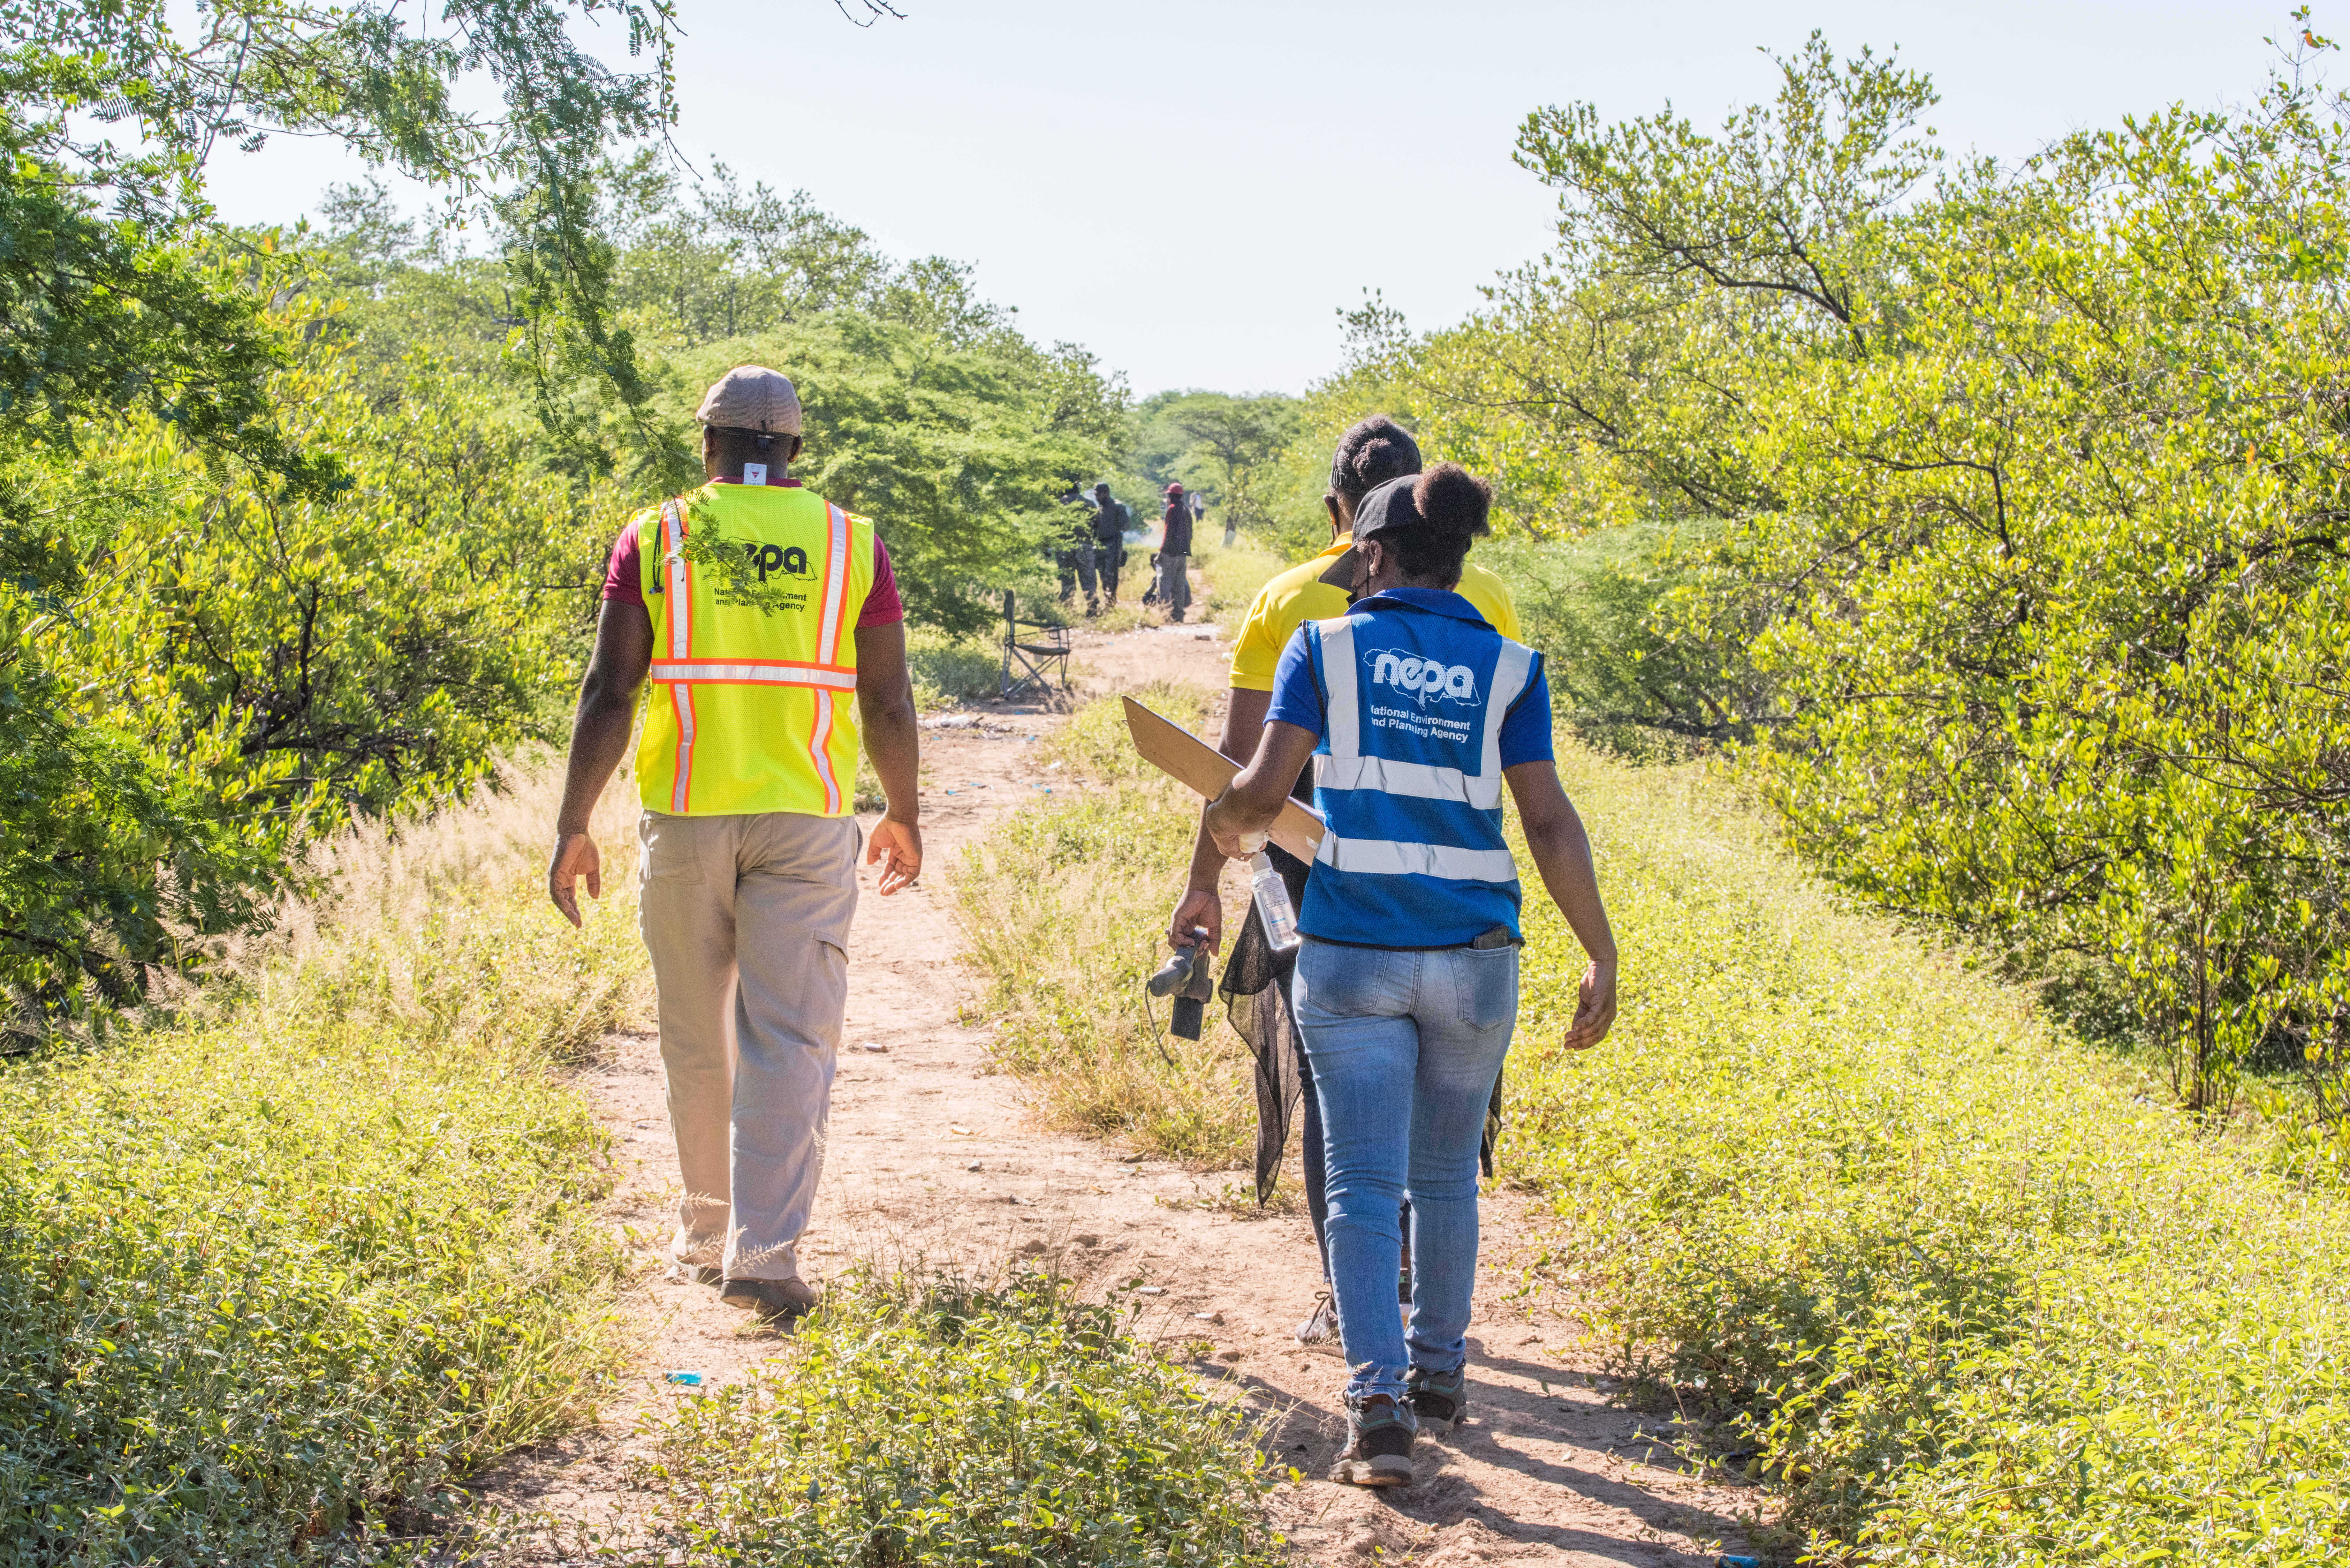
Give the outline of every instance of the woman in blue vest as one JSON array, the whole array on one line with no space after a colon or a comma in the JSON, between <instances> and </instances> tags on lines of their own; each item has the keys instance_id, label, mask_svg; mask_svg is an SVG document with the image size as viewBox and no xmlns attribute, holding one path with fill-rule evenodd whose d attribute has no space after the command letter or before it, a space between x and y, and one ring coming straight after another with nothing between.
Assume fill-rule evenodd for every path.
<instances>
[{"instance_id":1,"label":"woman in blue vest","mask_svg":"<svg viewBox=\"0 0 2350 1568\"><path fill-rule=\"evenodd\" d=\"M1371 1486L1409 1483L1417 1430L1450 1431L1465 1412L1465 1345L1478 1242L1478 1147L1486 1107L1512 1038L1517 1002L1521 887L1503 827L1505 784L1543 881L1590 958L1565 1047L1585 1049L1603 1039L1614 1017L1617 957L1585 832L1555 769L1549 698L1541 656L1495 632L1454 589L1471 540L1489 532L1490 487L1450 462L1376 487L1357 507L1355 528L1364 593L1345 617L1302 625L1284 649L1258 753L1206 815L1210 835L1228 856L1270 825L1309 756L1316 762L1316 802L1327 825L1300 910L1295 1012L1326 1127L1329 1265L1347 1362L1348 1439L1332 1479ZM1399 1210L1408 1196L1412 1218L1412 1304L1408 1332L1399 1325L1394 1293L1401 1245Z\"/></svg>"}]
</instances>

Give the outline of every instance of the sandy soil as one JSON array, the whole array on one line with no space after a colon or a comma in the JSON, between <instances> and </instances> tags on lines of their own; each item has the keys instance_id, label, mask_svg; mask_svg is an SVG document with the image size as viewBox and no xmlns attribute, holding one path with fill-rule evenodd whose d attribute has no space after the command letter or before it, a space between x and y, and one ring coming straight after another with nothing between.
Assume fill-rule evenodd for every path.
<instances>
[{"instance_id":1,"label":"sandy soil","mask_svg":"<svg viewBox=\"0 0 2350 1568\"><path fill-rule=\"evenodd\" d=\"M1491 1199L1471 1356L1471 1418L1453 1438L1420 1443L1417 1486L1376 1493L1323 1481L1343 1429L1336 1401L1345 1369L1336 1348L1303 1350L1291 1334L1321 1292L1310 1231L1301 1210L1262 1218L1227 1198L1243 1172L1196 1172L1036 1127L1016 1081L988 1070L986 1030L961 1021L957 931L941 888L961 846L1043 789L1072 787L1040 770L1035 742L1062 721L1056 703L976 707L973 723L925 730L925 885L885 902L868 890L852 940L850 993L822 1197L803 1254L815 1279L858 1258L993 1272L1021 1257L1054 1261L1091 1293L1146 1288L1141 1330L1266 1417L1266 1450L1305 1478L1276 1490L1273 1511L1305 1563L1706 1564L1721 1541L1739 1551L1736 1515L1762 1501L1754 1490L1679 1474L1669 1452L1643 1439L1664 1425L1616 1406L1570 1322L1517 1294L1536 1230L1509 1194ZM737 1378L777 1345L702 1285L680 1279L660 1255L677 1185L656 1040L649 1031L619 1036L583 1083L619 1140L622 1181L610 1207L640 1274L624 1306L642 1331L642 1353L598 1425L517 1458L479 1486L517 1561L553 1564L642 1542L643 1495L629 1490L629 1458L677 1393L661 1377L670 1369L699 1371L709 1383ZM1190 626L1078 638L1077 696L1179 678L1221 691L1228 645Z\"/></svg>"}]
</instances>

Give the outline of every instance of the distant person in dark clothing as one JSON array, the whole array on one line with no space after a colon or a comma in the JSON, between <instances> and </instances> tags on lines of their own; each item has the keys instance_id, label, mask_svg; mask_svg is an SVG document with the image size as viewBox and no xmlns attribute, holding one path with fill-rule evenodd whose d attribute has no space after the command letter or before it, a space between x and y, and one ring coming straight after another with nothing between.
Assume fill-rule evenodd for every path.
<instances>
[{"instance_id":1,"label":"distant person in dark clothing","mask_svg":"<svg viewBox=\"0 0 2350 1568\"><path fill-rule=\"evenodd\" d=\"M1097 614L1101 606L1097 588L1097 549L1093 514L1076 486L1072 485L1062 499L1069 519L1066 535L1059 542L1055 552L1060 599L1066 604L1073 603L1076 587L1083 587L1087 617Z\"/></svg>"},{"instance_id":2,"label":"distant person in dark clothing","mask_svg":"<svg viewBox=\"0 0 2350 1568\"><path fill-rule=\"evenodd\" d=\"M1162 536L1158 557L1157 601L1173 624L1182 622L1190 603L1187 567L1191 547L1194 517L1180 483L1171 483L1167 487Z\"/></svg>"},{"instance_id":3,"label":"distant person in dark clothing","mask_svg":"<svg viewBox=\"0 0 2350 1568\"><path fill-rule=\"evenodd\" d=\"M1096 565L1105 607L1115 606L1127 533L1131 525L1130 508L1113 499L1107 483L1098 483L1095 488L1096 507L1093 517Z\"/></svg>"}]
</instances>

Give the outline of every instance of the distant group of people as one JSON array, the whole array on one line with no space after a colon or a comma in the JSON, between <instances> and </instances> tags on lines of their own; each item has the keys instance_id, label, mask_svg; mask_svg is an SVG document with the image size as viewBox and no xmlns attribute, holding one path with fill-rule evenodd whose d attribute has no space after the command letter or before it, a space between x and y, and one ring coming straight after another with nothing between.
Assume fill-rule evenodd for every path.
<instances>
[{"instance_id":1,"label":"distant group of people","mask_svg":"<svg viewBox=\"0 0 2350 1568\"><path fill-rule=\"evenodd\" d=\"M1055 554L1062 602L1072 603L1078 588L1083 587L1087 614L1091 617L1116 604L1128 530L1131 527L1130 509L1114 499L1107 483L1096 485L1091 504L1074 485L1062 499L1072 514L1066 538Z\"/></svg>"},{"instance_id":2,"label":"distant group of people","mask_svg":"<svg viewBox=\"0 0 2350 1568\"><path fill-rule=\"evenodd\" d=\"M1294 1024L1307 1130L1308 1196L1346 1359L1347 1434L1333 1478L1372 1487L1409 1482L1417 1436L1456 1427L1467 1410L1466 1342L1478 1247L1478 1149L1515 1024L1523 891L1503 823L1504 795L1515 804L1527 852L1589 958L1565 1048L1597 1044L1616 1014L1617 952L1584 829L1553 765L1550 704L1541 655L1520 643L1506 587L1465 558L1488 524L1491 488L1453 463L1425 471L1410 434L1379 417L1348 431L1331 465L1331 548L1266 584L1236 641L1222 750L1243 768L1206 812L1170 942L1221 941L1224 865L1259 846L1286 796L1309 794L1326 829L1311 864L1280 857L1303 941L1275 955L1253 911L1236 946L1273 978L1277 1018ZM602 881L588 816L630 747L643 690L652 688L635 749L641 923L656 977L660 1043L681 1181L670 1255L730 1305L785 1324L818 1304L796 1251L816 1193L847 995L847 953L860 852L889 898L921 874L918 734L897 579L875 525L807 491L787 470L801 450L802 406L788 378L742 366L711 388L700 409L707 483L632 517L612 549L594 655L581 692L547 878L551 900L574 923ZM1071 576L1114 603L1129 517L1104 483L1062 553ZM1197 506L1170 484L1150 597L1181 620ZM709 565L738 545L786 566L761 598ZM888 800L868 831L855 815L860 744ZM1319 1311L1298 1337L1329 1332Z\"/></svg>"},{"instance_id":3,"label":"distant group of people","mask_svg":"<svg viewBox=\"0 0 2350 1568\"><path fill-rule=\"evenodd\" d=\"M1072 514L1065 539L1054 553L1062 602L1074 605L1081 590L1088 618L1116 605L1128 532L1132 528L1131 509L1113 497L1107 483L1095 485L1091 503L1074 486L1062 499ZM1188 572L1195 525L1205 514L1203 499L1195 492L1188 493L1179 482L1165 488L1160 544L1150 558L1151 573L1141 603L1161 607L1171 622L1181 623L1191 603Z\"/></svg>"}]
</instances>

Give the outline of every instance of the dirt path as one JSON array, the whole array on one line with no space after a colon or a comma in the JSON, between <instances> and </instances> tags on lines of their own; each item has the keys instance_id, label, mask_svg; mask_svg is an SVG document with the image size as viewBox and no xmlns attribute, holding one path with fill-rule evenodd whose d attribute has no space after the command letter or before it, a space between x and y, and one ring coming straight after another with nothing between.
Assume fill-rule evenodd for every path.
<instances>
[{"instance_id":1,"label":"dirt path","mask_svg":"<svg viewBox=\"0 0 2350 1568\"><path fill-rule=\"evenodd\" d=\"M925 730L926 886L885 902L867 891L852 940L850 992L824 1185L803 1256L816 1279L860 1258L993 1272L1022 1257L1054 1260L1090 1293L1144 1287L1142 1327L1270 1418L1268 1447L1307 1478L1275 1493L1275 1518L1307 1563L1704 1564L1757 1493L1677 1475L1669 1455L1640 1441L1643 1419L1610 1405L1568 1323L1513 1298L1530 1237L1523 1206L1505 1194L1491 1200L1471 1354L1472 1418L1458 1436L1420 1445L1418 1486L1376 1494L1322 1481L1341 1432L1336 1397L1345 1369L1336 1348L1306 1351L1291 1335L1321 1292L1310 1229L1301 1211L1262 1218L1223 1200L1243 1172L1196 1172L1034 1127L1017 1081L989 1072L986 1032L959 1018L958 936L941 887L961 848L1045 787L1072 787L1040 770L1035 742L1062 720L1053 712L983 704L972 726ZM655 1037L624 1034L585 1084L619 1141L623 1179L611 1206L643 1277L626 1304L644 1331L644 1354L599 1423L484 1478L490 1505L538 1518L517 1558L545 1563L584 1560L591 1533L608 1547L643 1540L626 1470L641 1420L681 1397L660 1379L671 1368L730 1381L775 1348L776 1340L666 1267L660 1252L677 1185ZM1221 691L1228 646L1192 628L1080 636L1079 688L1112 691L1172 677Z\"/></svg>"}]
</instances>

